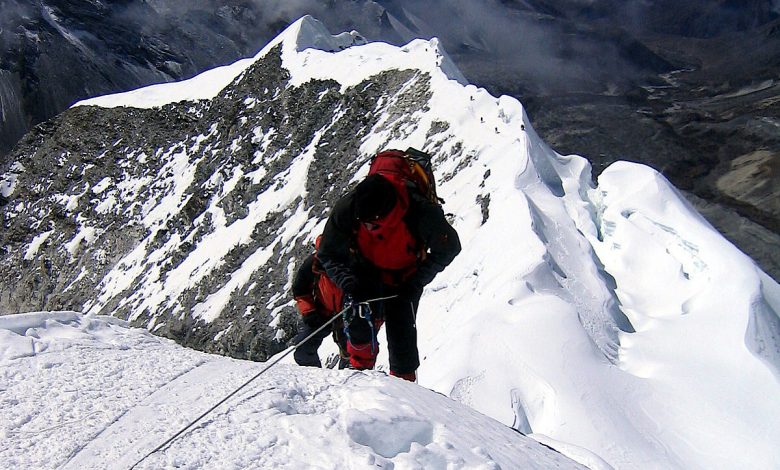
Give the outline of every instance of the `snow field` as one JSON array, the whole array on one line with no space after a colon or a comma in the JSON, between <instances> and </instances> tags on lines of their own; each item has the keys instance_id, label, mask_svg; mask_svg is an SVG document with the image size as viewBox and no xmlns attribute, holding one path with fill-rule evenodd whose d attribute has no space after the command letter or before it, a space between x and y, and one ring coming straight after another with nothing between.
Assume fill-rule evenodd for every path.
<instances>
[{"instance_id":1,"label":"snow field","mask_svg":"<svg viewBox=\"0 0 780 470\"><path fill-rule=\"evenodd\" d=\"M112 319L65 313L59 314L15 315L0 318L0 336L17 346L5 348L0 356L0 375L3 379L3 406L0 410L0 468L126 469L263 368L261 364L194 352ZM575 463L512 430L460 404L418 386L377 372L327 371L280 365L264 374L166 448L143 461L137 468L307 468L424 468L428 469L579 468Z\"/></svg>"},{"instance_id":2,"label":"snow field","mask_svg":"<svg viewBox=\"0 0 780 470\"><path fill-rule=\"evenodd\" d=\"M153 337L144 331L126 329L119 320L105 318L82 318L82 314L64 312L52 314L0 316L0 390L0 424L0 468L56 468L81 447L97 437L100 431L122 415L125 410L183 372L195 366L203 360L198 352L183 350L175 362L168 359L173 342Z\"/></svg>"}]
</instances>

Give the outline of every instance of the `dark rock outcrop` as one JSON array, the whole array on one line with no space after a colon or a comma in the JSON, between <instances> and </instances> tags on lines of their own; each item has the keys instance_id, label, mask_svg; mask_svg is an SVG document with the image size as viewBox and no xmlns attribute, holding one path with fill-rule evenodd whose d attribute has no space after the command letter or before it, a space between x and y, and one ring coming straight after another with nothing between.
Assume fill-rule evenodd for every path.
<instances>
[{"instance_id":1,"label":"dark rock outcrop","mask_svg":"<svg viewBox=\"0 0 780 470\"><path fill-rule=\"evenodd\" d=\"M312 249L311 241L288 227L294 213L307 214L307 219L322 220L368 156L360 153L361 142L382 118L389 135L403 133L408 118L429 100L429 77L416 70L383 72L343 91L337 82L314 80L291 87L277 47L249 68L240 79L211 101L173 103L156 109L76 107L37 127L22 140L11 156L16 163L14 189L0 209L2 228L0 241L5 253L0 262L0 312L67 309L117 315L197 349L261 360L282 349L295 332L297 315L287 294L291 266ZM238 240L214 239L215 230L226 226L245 231ZM291 170L304 154L309 159L304 181L291 179ZM218 309L198 311L218 297ZM227 250L209 252L212 244L228 245ZM304 194L287 194L288 187L300 187ZM193 259L206 260L208 267L192 266ZM233 289L231 281L241 276L240 287Z\"/></svg>"}]
</instances>

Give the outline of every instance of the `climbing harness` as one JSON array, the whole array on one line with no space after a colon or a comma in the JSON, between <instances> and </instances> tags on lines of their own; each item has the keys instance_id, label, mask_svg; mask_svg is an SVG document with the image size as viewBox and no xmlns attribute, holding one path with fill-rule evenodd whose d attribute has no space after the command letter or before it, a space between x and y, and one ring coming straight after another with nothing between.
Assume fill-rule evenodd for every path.
<instances>
[{"instance_id":1,"label":"climbing harness","mask_svg":"<svg viewBox=\"0 0 780 470\"><path fill-rule=\"evenodd\" d=\"M358 350L362 350L365 346L358 346L353 343L350 333L350 324L355 320L355 316L363 320L368 324L370 331L370 345L372 355L376 354L378 345L374 320L372 310L368 302L362 302L352 306L351 311L351 315L345 315L343 330L348 342L352 343L352 347Z\"/></svg>"},{"instance_id":2,"label":"climbing harness","mask_svg":"<svg viewBox=\"0 0 780 470\"><path fill-rule=\"evenodd\" d=\"M133 470L136 466L155 453L165 448L194 425L210 413L219 406L235 395L244 388L301 346L337 319L342 317L356 306L359 310L363 309L370 310L369 303L391 299L397 297L397 295L391 295L393 296L381 297L360 302L356 302L347 306L317 329L312 333L298 343L289 348L285 353L269 364L256 374L232 392L192 421L171 437L153 450L148 453L130 467L129 470Z\"/></svg>"}]
</instances>

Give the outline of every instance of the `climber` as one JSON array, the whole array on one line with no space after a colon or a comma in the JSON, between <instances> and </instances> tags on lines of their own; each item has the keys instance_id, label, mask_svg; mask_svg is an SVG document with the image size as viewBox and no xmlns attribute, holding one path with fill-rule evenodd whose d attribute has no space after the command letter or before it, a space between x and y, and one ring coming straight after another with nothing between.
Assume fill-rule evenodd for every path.
<instances>
[{"instance_id":1,"label":"climber","mask_svg":"<svg viewBox=\"0 0 780 470\"><path fill-rule=\"evenodd\" d=\"M416 370L420 364L417 346L416 318L418 305L424 287L455 258L461 248L457 233L448 222L436 195L430 165L430 155L409 148L406 152L394 151L381 152L375 156L367 177L336 203L326 223L316 257L329 278L343 293L342 306L350 307L344 316L346 347L351 367L357 369L373 369L379 348L376 335L382 324L386 324L389 358L390 374L411 381L416 381ZM427 175L412 174L410 155L427 161ZM366 304L365 301L384 297L392 297Z\"/></svg>"}]
</instances>

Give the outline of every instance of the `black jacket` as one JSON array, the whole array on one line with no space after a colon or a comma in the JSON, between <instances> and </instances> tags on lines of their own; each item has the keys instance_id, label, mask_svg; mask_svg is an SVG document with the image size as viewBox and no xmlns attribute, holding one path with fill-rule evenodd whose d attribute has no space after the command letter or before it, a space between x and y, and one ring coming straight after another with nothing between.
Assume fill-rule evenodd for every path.
<instances>
[{"instance_id":1,"label":"black jacket","mask_svg":"<svg viewBox=\"0 0 780 470\"><path fill-rule=\"evenodd\" d=\"M302 264L298 269L295 274L292 285L292 293L294 298L309 296L313 295L316 278L314 271L315 254L313 253L306 257Z\"/></svg>"},{"instance_id":2,"label":"black jacket","mask_svg":"<svg viewBox=\"0 0 780 470\"><path fill-rule=\"evenodd\" d=\"M361 293L373 293L387 291L387 286L382 286L380 270L360 255L355 238L359 222L355 214L354 191L351 191L337 202L325 226L318 251L318 259L329 277L346 293L359 297ZM421 291L440 272L449 265L461 249L458 234L446 219L441 206L425 199L414 190L410 188L409 193L410 204L403 220L412 236L418 241L419 245L427 248L427 254L418 265L416 270L400 289Z\"/></svg>"}]
</instances>

